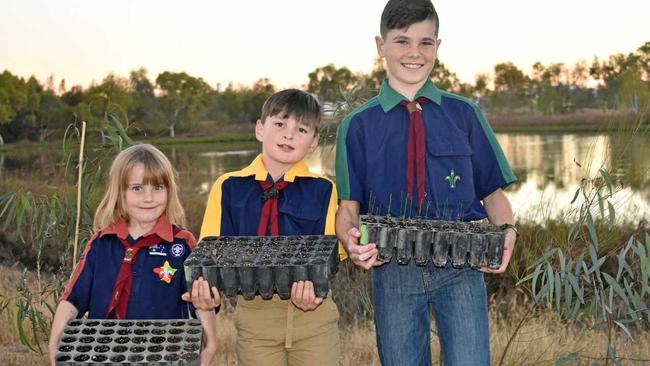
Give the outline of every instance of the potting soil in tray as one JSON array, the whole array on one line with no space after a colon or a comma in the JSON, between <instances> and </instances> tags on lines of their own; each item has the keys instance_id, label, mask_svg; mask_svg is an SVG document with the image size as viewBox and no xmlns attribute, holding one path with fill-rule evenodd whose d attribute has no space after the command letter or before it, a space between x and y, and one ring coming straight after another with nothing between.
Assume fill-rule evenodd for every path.
<instances>
[{"instance_id":1,"label":"potting soil in tray","mask_svg":"<svg viewBox=\"0 0 650 366\"><path fill-rule=\"evenodd\" d=\"M461 267L467 264L475 268L486 266L493 269L499 268L501 264L505 238L505 234L498 226L487 223L452 221L431 220L362 215L360 219L360 224L362 235L361 244L376 243L378 251L378 259L388 262L394 257L398 264L408 264L412 258L417 266L425 266L430 260L435 266L444 267L449 260L454 267Z\"/></svg>"},{"instance_id":2,"label":"potting soil in tray","mask_svg":"<svg viewBox=\"0 0 650 366\"><path fill-rule=\"evenodd\" d=\"M329 281L338 270L338 243L335 235L312 235L308 236L241 237L224 236L203 238L184 263L188 286L201 275L211 286L215 286L228 297L234 297L239 294L249 301L259 294L264 299L270 299L276 292L282 300L290 299L292 283L296 281L309 280L313 282L316 296L325 298L329 290Z\"/></svg>"},{"instance_id":3,"label":"potting soil in tray","mask_svg":"<svg viewBox=\"0 0 650 366\"><path fill-rule=\"evenodd\" d=\"M67 324L60 339L55 357L56 366L90 364L117 365L199 365L203 331L199 320L114 320L74 319Z\"/></svg>"}]
</instances>

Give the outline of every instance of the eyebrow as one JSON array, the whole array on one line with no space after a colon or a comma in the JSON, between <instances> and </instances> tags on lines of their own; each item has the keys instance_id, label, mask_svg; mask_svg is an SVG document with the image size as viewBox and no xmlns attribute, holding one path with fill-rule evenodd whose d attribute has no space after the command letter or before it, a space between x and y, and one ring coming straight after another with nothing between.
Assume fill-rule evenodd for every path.
<instances>
[{"instance_id":1,"label":"eyebrow","mask_svg":"<svg viewBox=\"0 0 650 366\"><path fill-rule=\"evenodd\" d=\"M403 35L398 35L392 38L394 39L391 40L403 40L401 39L407 40L411 40L411 38L407 36ZM436 38L429 37L425 37L420 40L421 41L426 41L435 42L436 40Z\"/></svg>"}]
</instances>

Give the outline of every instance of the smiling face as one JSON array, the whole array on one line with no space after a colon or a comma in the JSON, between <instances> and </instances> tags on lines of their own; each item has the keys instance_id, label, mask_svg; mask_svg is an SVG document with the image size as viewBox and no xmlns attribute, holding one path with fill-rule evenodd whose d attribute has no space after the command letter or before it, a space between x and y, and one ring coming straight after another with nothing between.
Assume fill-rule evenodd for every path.
<instances>
[{"instance_id":1,"label":"smiling face","mask_svg":"<svg viewBox=\"0 0 650 366\"><path fill-rule=\"evenodd\" d=\"M125 190L123 199L124 207L129 219L129 231L135 239L134 233L144 234L154 227L158 219L165 211L167 205L168 193L166 187L160 184L145 183L145 168L142 163L138 163L127 173L127 186Z\"/></svg>"},{"instance_id":2,"label":"smiling face","mask_svg":"<svg viewBox=\"0 0 650 366\"><path fill-rule=\"evenodd\" d=\"M296 163L300 161L309 153L314 151L318 144L319 139L313 127L301 121L296 120L293 116L287 116L284 112L276 115L266 117L265 121L258 120L256 126L256 137L262 144L262 154L264 165L275 181L287 171Z\"/></svg>"},{"instance_id":3,"label":"smiling face","mask_svg":"<svg viewBox=\"0 0 650 366\"><path fill-rule=\"evenodd\" d=\"M379 56L386 59L387 71L390 86L411 100L430 76L435 62L440 41L437 37L436 32L435 22L431 20L425 20L401 29L395 29L389 30L384 38L379 36L375 38Z\"/></svg>"}]
</instances>

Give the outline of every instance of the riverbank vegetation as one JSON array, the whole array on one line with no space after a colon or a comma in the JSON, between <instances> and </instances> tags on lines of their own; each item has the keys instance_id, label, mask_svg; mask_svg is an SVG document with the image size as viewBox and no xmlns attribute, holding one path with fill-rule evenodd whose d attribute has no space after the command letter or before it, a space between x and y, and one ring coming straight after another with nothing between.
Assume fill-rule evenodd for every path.
<instances>
[{"instance_id":1,"label":"riverbank vegetation","mask_svg":"<svg viewBox=\"0 0 650 366\"><path fill-rule=\"evenodd\" d=\"M100 82L84 87L80 85L68 86L63 79L55 86L54 75L42 82L31 76L27 79L19 77L6 70L0 73L0 144L24 140L41 142L62 139L68 124L82 120L88 122L89 140L104 142L104 129L109 122L109 115L119 116L129 134L139 139L184 136L195 137L250 130L251 123L257 120L262 102L277 89L269 79L262 77L251 86L229 84L225 89L211 86L201 78L182 72L162 72L152 80L144 67L123 76L109 74ZM604 60L581 61L573 65L556 62L545 65L537 61L527 72L510 62L496 64L491 74L478 74L474 83L464 83L442 62L437 62L431 76L440 88L462 95L474 101L481 107L497 130L514 131L555 121L550 127L557 130L569 125L580 130L618 120L611 115L637 114L645 108L650 98L650 41L626 54L615 54ZM375 94L386 74L381 60L376 60L370 73L355 73L347 68L331 64L320 67L308 74L308 83L303 87L319 97L328 114L344 103L346 94L355 91L365 99Z\"/></svg>"}]
</instances>

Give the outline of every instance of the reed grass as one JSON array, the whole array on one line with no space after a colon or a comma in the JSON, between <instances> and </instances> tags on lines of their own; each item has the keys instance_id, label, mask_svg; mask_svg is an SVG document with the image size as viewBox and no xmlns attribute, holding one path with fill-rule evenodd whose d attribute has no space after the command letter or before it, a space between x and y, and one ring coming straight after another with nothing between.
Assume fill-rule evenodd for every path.
<instances>
[{"instance_id":1,"label":"reed grass","mask_svg":"<svg viewBox=\"0 0 650 366\"><path fill-rule=\"evenodd\" d=\"M576 352L574 365L583 365L592 364L594 358L603 356L606 351L607 336L604 330L595 329L589 319L583 319L568 323L559 318L555 312L538 310L530 311L530 304L522 293L500 298L493 294L490 298L489 306L492 364L498 365L508 344L508 351L503 358L503 365L554 365L557 359ZM343 303L334 296L342 316L339 324L341 340L341 365L380 365L376 348L374 326L370 320L355 318L347 318L342 315L354 312L349 303ZM9 313L5 312L0 315L0 365L30 365L34 366L47 365L47 357L30 352L21 344L17 336L15 318ZM225 302L217 322L218 350L214 365L237 365L235 349L236 333L232 307ZM622 332L616 335L615 341L619 358L625 365L637 365L650 364L650 333L637 331L632 333L633 340L627 339ZM0 270L3 275L0 284L0 292L6 296L16 296L16 285L20 280L21 272L17 265L13 266L0 265ZM434 365L440 365L438 339L432 325L431 340L431 352ZM29 285L36 288L36 279L34 275L29 275ZM517 328L523 318L524 322Z\"/></svg>"}]
</instances>

